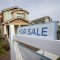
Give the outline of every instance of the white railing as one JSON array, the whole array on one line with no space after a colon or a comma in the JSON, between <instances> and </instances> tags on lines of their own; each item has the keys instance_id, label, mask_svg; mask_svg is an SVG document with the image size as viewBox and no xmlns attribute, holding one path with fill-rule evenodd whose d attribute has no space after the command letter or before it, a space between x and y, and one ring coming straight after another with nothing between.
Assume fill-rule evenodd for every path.
<instances>
[{"instance_id":1,"label":"white railing","mask_svg":"<svg viewBox=\"0 0 60 60\"><path fill-rule=\"evenodd\" d=\"M36 36L32 36L22 35L15 35L13 39L16 41L29 45L37 48L40 49L50 52L59 56L60 56L60 40L47 40L43 38L40 38Z\"/></svg>"}]
</instances>

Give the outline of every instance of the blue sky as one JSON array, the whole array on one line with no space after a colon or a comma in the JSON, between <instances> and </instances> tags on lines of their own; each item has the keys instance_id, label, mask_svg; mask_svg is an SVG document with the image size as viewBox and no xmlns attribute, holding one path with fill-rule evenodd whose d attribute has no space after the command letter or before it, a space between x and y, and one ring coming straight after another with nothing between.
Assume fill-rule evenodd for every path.
<instances>
[{"instance_id":1,"label":"blue sky","mask_svg":"<svg viewBox=\"0 0 60 60\"><path fill-rule=\"evenodd\" d=\"M17 6L27 10L31 13L29 15L29 20L33 20L39 18L46 16L50 16L54 22L55 20L57 20L55 21L60 20L60 0L0 0L0 11L6 8Z\"/></svg>"}]
</instances>

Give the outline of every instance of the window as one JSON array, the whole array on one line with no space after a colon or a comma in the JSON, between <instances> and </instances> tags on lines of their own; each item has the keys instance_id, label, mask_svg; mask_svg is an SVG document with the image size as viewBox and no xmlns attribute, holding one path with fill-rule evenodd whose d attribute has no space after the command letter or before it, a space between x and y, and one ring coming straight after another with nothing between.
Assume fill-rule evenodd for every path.
<instances>
[{"instance_id":1,"label":"window","mask_svg":"<svg viewBox=\"0 0 60 60\"><path fill-rule=\"evenodd\" d=\"M8 11L5 15L7 20L11 20L12 18L12 14L9 12Z\"/></svg>"},{"instance_id":2,"label":"window","mask_svg":"<svg viewBox=\"0 0 60 60\"><path fill-rule=\"evenodd\" d=\"M25 18L24 14L20 13L18 13L17 12L16 17Z\"/></svg>"}]
</instances>

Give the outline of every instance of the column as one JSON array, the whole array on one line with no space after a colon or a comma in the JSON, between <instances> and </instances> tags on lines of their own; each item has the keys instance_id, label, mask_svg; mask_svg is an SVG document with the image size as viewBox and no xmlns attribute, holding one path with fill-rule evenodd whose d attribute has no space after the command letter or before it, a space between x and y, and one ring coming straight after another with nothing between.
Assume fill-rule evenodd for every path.
<instances>
[{"instance_id":1,"label":"column","mask_svg":"<svg viewBox=\"0 0 60 60\"><path fill-rule=\"evenodd\" d=\"M13 40L13 36L15 35L14 25L10 25L9 28L10 33L9 31L10 35L10 46L11 56L11 60L23 60L22 56L19 49L18 44L17 42Z\"/></svg>"},{"instance_id":2,"label":"column","mask_svg":"<svg viewBox=\"0 0 60 60\"><path fill-rule=\"evenodd\" d=\"M14 25L9 25L9 36L11 40L14 34L15 35Z\"/></svg>"},{"instance_id":3,"label":"column","mask_svg":"<svg viewBox=\"0 0 60 60\"><path fill-rule=\"evenodd\" d=\"M12 60L16 60L16 57L14 47L13 35L15 35L14 29L14 25L9 25L9 37L10 47L11 59Z\"/></svg>"},{"instance_id":4,"label":"column","mask_svg":"<svg viewBox=\"0 0 60 60\"><path fill-rule=\"evenodd\" d=\"M7 34L6 24L5 26L4 24L4 34Z\"/></svg>"}]
</instances>

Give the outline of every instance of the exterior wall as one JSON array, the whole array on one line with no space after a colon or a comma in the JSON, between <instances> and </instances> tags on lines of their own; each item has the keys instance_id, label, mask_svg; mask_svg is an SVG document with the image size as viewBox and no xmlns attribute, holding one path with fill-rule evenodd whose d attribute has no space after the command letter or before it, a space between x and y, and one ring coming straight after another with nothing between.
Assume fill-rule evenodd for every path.
<instances>
[{"instance_id":1,"label":"exterior wall","mask_svg":"<svg viewBox=\"0 0 60 60\"><path fill-rule=\"evenodd\" d=\"M23 19L28 19L28 14L22 11L17 11L13 13L13 18L14 18L18 17L17 13L22 13L20 14L24 15ZM22 16L21 15L21 17L22 17Z\"/></svg>"},{"instance_id":2,"label":"exterior wall","mask_svg":"<svg viewBox=\"0 0 60 60\"><path fill-rule=\"evenodd\" d=\"M2 26L1 27L1 34L3 37L5 34L7 38L8 30L7 32L7 27L8 26L4 25Z\"/></svg>"},{"instance_id":3,"label":"exterior wall","mask_svg":"<svg viewBox=\"0 0 60 60\"><path fill-rule=\"evenodd\" d=\"M18 13L24 14L24 19L28 19L28 14L22 11L17 11L13 12L13 13L12 15L12 11L7 11L3 12L4 19L3 17L4 22L12 19L18 17L17 14Z\"/></svg>"},{"instance_id":4,"label":"exterior wall","mask_svg":"<svg viewBox=\"0 0 60 60\"><path fill-rule=\"evenodd\" d=\"M28 19L28 15L29 14L25 13L25 19L28 20L29 18Z\"/></svg>"},{"instance_id":5,"label":"exterior wall","mask_svg":"<svg viewBox=\"0 0 60 60\"><path fill-rule=\"evenodd\" d=\"M3 14L4 17L3 18L4 22L12 19L12 15L11 12L13 11L7 11L3 12Z\"/></svg>"},{"instance_id":6,"label":"exterior wall","mask_svg":"<svg viewBox=\"0 0 60 60\"><path fill-rule=\"evenodd\" d=\"M5 34L4 33L4 26L1 26L1 35Z\"/></svg>"},{"instance_id":7,"label":"exterior wall","mask_svg":"<svg viewBox=\"0 0 60 60\"><path fill-rule=\"evenodd\" d=\"M51 22L53 20L50 18L46 17L45 20L45 22Z\"/></svg>"},{"instance_id":8,"label":"exterior wall","mask_svg":"<svg viewBox=\"0 0 60 60\"><path fill-rule=\"evenodd\" d=\"M25 14L25 13L21 11L17 11L13 13L13 18L19 17L17 15L17 13L21 13Z\"/></svg>"},{"instance_id":9,"label":"exterior wall","mask_svg":"<svg viewBox=\"0 0 60 60\"><path fill-rule=\"evenodd\" d=\"M0 15L0 25L2 22L2 12Z\"/></svg>"},{"instance_id":10,"label":"exterior wall","mask_svg":"<svg viewBox=\"0 0 60 60\"><path fill-rule=\"evenodd\" d=\"M47 18L46 17L45 22L49 22L49 19Z\"/></svg>"},{"instance_id":11,"label":"exterior wall","mask_svg":"<svg viewBox=\"0 0 60 60\"><path fill-rule=\"evenodd\" d=\"M0 34L3 35L4 33L4 26L0 26Z\"/></svg>"}]
</instances>

